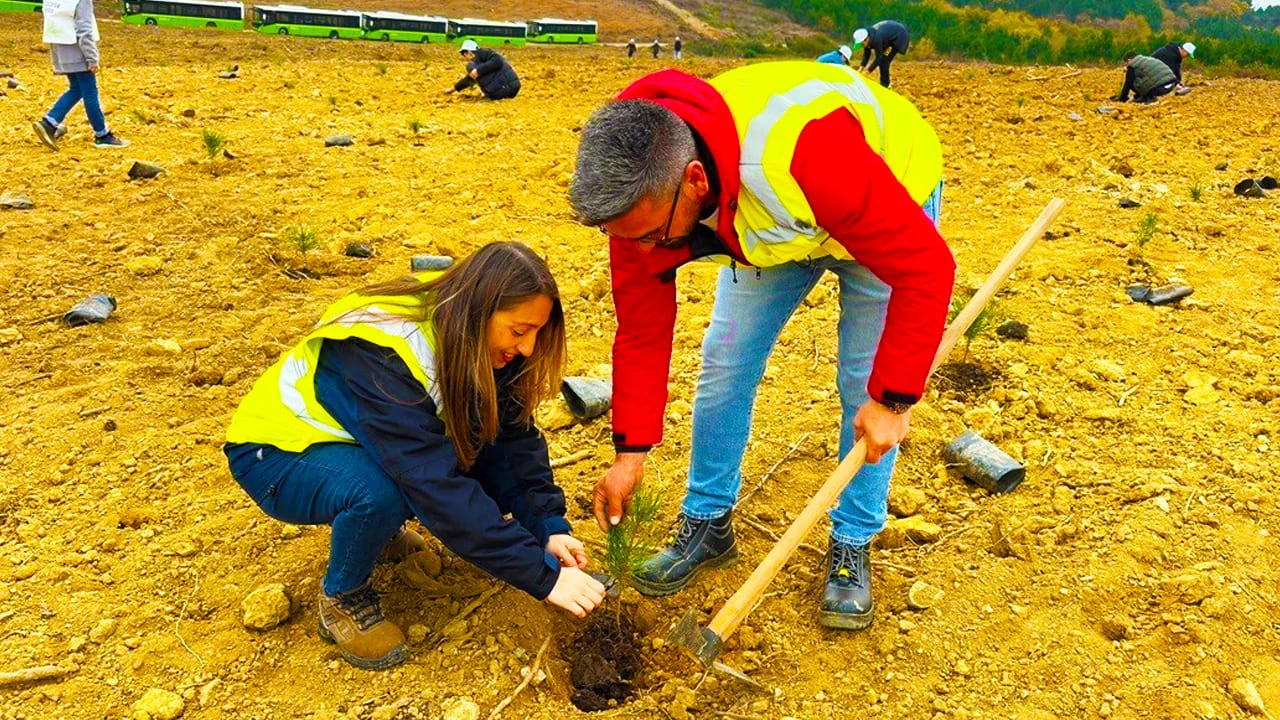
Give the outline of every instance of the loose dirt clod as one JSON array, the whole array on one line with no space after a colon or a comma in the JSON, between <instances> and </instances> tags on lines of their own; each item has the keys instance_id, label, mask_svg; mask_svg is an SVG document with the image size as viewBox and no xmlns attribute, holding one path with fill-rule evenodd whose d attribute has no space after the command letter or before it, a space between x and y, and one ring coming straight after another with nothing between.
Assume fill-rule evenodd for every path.
<instances>
[{"instance_id":1,"label":"loose dirt clod","mask_svg":"<svg viewBox=\"0 0 1280 720\"><path fill-rule=\"evenodd\" d=\"M594 615L587 627L573 642L571 648L571 680L575 690L571 700L577 708L587 711L598 711L607 709L626 700L635 692L633 682L641 667L641 655L638 632L628 615L615 613L607 609Z\"/></svg>"}]
</instances>

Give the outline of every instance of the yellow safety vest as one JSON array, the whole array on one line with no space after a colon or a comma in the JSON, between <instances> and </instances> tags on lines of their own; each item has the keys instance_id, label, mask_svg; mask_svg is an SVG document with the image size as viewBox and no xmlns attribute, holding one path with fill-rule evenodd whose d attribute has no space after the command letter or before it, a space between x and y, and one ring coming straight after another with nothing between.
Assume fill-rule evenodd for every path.
<instances>
[{"instance_id":1,"label":"yellow safety vest","mask_svg":"<svg viewBox=\"0 0 1280 720\"><path fill-rule=\"evenodd\" d=\"M356 441L325 409L316 398L315 379L322 340L358 338L392 350L400 357L436 404L437 412L442 408L442 399L435 379L437 346L431 321L418 322L423 308L420 296L367 296L352 293L328 308L314 330L262 375L239 406L227 431L227 442L267 444L291 452L300 452L315 443ZM427 282L441 273L421 273L416 278Z\"/></svg>"},{"instance_id":2,"label":"yellow safety vest","mask_svg":"<svg viewBox=\"0 0 1280 720\"><path fill-rule=\"evenodd\" d=\"M844 106L859 120L867 143L879 154L916 202L923 205L942 179L942 150L935 132L909 101L890 90L865 81L855 70L844 66L799 61L762 63L734 69L709 81L725 100L732 113L739 136L741 186L734 224L747 262L758 267L829 255L848 260L850 254L821 228L790 169L796 143L805 126ZM841 183L839 175L833 175L830 182Z\"/></svg>"}]
</instances>

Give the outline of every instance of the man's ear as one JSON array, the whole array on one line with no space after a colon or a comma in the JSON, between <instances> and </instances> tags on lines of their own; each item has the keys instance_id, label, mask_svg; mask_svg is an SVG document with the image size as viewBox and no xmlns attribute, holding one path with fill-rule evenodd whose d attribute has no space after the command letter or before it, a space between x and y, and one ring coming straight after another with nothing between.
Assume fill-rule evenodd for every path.
<instances>
[{"instance_id":1,"label":"man's ear","mask_svg":"<svg viewBox=\"0 0 1280 720\"><path fill-rule=\"evenodd\" d=\"M686 167L683 181L692 189L694 197L701 199L705 197L710 190L710 183L706 168L700 160L693 160Z\"/></svg>"}]
</instances>

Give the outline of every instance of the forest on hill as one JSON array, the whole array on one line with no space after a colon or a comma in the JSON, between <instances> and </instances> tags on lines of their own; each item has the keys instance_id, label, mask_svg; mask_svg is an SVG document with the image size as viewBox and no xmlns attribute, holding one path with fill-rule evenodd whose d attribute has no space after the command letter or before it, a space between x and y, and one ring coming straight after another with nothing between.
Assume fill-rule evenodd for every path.
<instances>
[{"instance_id":1,"label":"forest on hill","mask_svg":"<svg viewBox=\"0 0 1280 720\"><path fill-rule=\"evenodd\" d=\"M916 56L938 53L1001 63L1045 63L1116 62L1128 51L1149 52L1169 41L1193 41L1197 46L1196 63L1217 66L1225 71L1280 69L1280 5L1257 11L1235 0L1205 0L1199 4L1178 0L913 0L866 0L855 4L840 0L760 0L763 5L786 11L826 32L845 36L851 29L885 19L900 20L911 29Z\"/></svg>"}]
</instances>

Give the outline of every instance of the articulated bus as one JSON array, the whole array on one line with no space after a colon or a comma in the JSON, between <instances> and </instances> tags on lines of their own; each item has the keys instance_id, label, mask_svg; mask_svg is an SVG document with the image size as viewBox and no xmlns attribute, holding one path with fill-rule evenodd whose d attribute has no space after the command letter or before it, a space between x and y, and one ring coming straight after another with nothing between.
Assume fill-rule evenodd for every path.
<instances>
[{"instance_id":1,"label":"articulated bus","mask_svg":"<svg viewBox=\"0 0 1280 720\"><path fill-rule=\"evenodd\" d=\"M523 23L501 22L467 18L458 20L448 19L448 34L451 41L457 43L470 39L483 46L494 45L525 46L527 39L527 26Z\"/></svg>"},{"instance_id":2,"label":"articulated bus","mask_svg":"<svg viewBox=\"0 0 1280 720\"><path fill-rule=\"evenodd\" d=\"M528 41L538 43L574 43L578 44L595 43L597 39L598 25L596 21L574 21L551 18L536 19L527 22L528 32Z\"/></svg>"},{"instance_id":3,"label":"articulated bus","mask_svg":"<svg viewBox=\"0 0 1280 720\"><path fill-rule=\"evenodd\" d=\"M361 13L356 11L320 9L289 5L267 6L255 6L253 24L256 31L265 34L292 35L308 37L326 37L332 39L360 39L364 36L361 24Z\"/></svg>"},{"instance_id":4,"label":"articulated bus","mask_svg":"<svg viewBox=\"0 0 1280 720\"><path fill-rule=\"evenodd\" d=\"M411 15L393 12L370 12L363 14L363 25L364 37L371 40L428 43L440 43L447 41L448 21L445 17Z\"/></svg>"},{"instance_id":5,"label":"articulated bus","mask_svg":"<svg viewBox=\"0 0 1280 720\"><path fill-rule=\"evenodd\" d=\"M229 2L222 0L124 0L122 22L135 25L185 27L202 27L239 30L244 30L243 5L237 2Z\"/></svg>"},{"instance_id":6,"label":"articulated bus","mask_svg":"<svg viewBox=\"0 0 1280 720\"><path fill-rule=\"evenodd\" d=\"M0 12L41 12L42 8L42 0L0 0Z\"/></svg>"}]
</instances>

